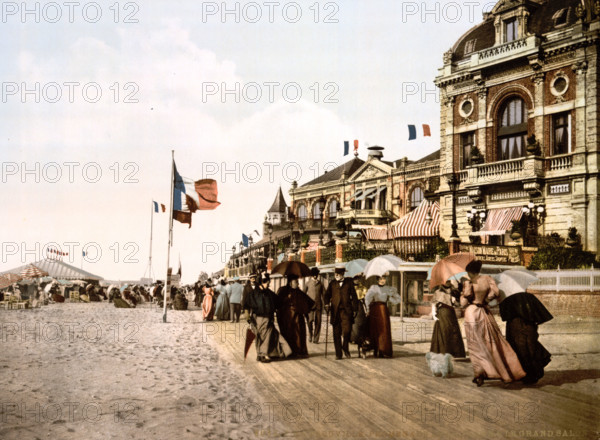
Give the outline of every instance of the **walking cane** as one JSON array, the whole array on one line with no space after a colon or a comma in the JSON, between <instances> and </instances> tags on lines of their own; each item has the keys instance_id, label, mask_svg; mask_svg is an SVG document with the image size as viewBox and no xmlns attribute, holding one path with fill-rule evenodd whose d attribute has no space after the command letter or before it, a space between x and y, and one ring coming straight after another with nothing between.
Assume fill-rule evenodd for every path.
<instances>
[{"instance_id":1,"label":"walking cane","mask_svg":"<svg viewBox=\"0 0 600 440\"><path fill-rule=\"evenodd\" d=\"M325 344L325 358L327 357L327 353L328 337L328 331L329 313L329 307L327 307L326 314L326 325Z\"/></svg>"}]
</instances>

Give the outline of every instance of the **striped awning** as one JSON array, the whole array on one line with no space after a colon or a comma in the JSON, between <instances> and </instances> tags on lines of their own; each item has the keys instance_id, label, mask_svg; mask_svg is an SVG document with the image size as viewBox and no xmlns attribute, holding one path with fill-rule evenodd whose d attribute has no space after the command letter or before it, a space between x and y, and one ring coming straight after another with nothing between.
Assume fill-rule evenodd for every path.
<instances>
[{"instance_id":1,"label":"striped awning","mask_svg":"<svg viewBox=\"0 0 600 440\"><path fill-rule=\"evenodd\" d=\"M423 200L417 208L399 220L392 228L393 238L416 237L433 237L439 235L440 209L437 202L430 202ZM431 217L431 222L427 223L426 219L428 212Z\"/></svg>"},{"instance_id":2,"label":"striped awning","mask_svg":"<svg viewBox=\"0 0 600 440\"><path fill-rule=\"evenodd\" d=\"M360 190L356 190L354 194L351 199L354 200L358 200L360 199L356 199L361 196L362 192L363 192L362 189L358 189Z\"/></svg>"},{"instance_id":3,"label":"striped awning","mask_svg":"<svg viewBox=\"0 0 600 440\"><path fill-rule=\"evenodd\" d=\"M392 238L391 228L388 233L388 227L385 225L378 226L373 226L369 228L366 228L363 230L366 238L370 241L373 240L388 240Z\"/></svg>"},{"instance_id":4,"label":"striped awning","mask_svg":"<svg viewBox=\"0 0 600 440\"><path fill-rule=\"evenodd\" d=\"M470 234L471 235L476 235L480 236L489 235L504 235L507 231L511 229L511 222L514 220L520 220L523 214L522 207L518 206L518 207L507 208L491 209L488 212L486 221L481 230Z\"/></svg>"},{"instance_id":5,"label":"striped awning","mask_svg":"<svg viewBox=\"0 0 600 440\"><path fill-rule=\"evenodd\" d=\"M373 196L377 189L376 187L371 187L373 188L367 188L363 193L361 196L356 198L356 201L360 201L366 198L374 197Z\"/></svg>"}]
</instances>

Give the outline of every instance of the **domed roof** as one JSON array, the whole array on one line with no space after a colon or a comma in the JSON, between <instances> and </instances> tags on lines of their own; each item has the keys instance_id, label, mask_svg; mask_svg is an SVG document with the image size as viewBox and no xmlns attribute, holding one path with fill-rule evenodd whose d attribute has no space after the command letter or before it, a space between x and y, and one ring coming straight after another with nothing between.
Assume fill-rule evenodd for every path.
<instances>
[{"instance_id":1,"label":"domed roof","mask_svg":"<svg viewBox=\"0 0 600 440\"><path fill-rule=\"evenodd\" d=\"M473 27L459 38L452 48L453 56L453 61L459 61L468 57L472 53L495 46L495 28L494 23L495 15L509 9L525 4L530 12L527 22L527 35L542 35L554 30L570 26L576 23L577 19L574 8L581 2L577 0L558 0L546 1L540 4L525 0L502 0L496 4L491 13L487 14L483 22Z\"/></svg>"}]
</instances>

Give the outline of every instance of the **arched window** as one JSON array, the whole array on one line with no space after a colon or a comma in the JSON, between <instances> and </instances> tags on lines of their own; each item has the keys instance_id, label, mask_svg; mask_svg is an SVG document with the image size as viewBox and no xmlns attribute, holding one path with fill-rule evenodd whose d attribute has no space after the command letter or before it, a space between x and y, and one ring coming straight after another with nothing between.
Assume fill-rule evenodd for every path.
<instances>
[{"instance_id":1,"label":"arched window","mask_svg":"<svg viewBox=\"0 0 600 440\"><path fill-rule=\"evenodd\" d=\"M302 221L306 220L307 216L307 210L305 205L304 204L300 204L298 208L298 219Z\"/></svg>"},{"instance_id":2,"label":"arched window","mask_svg":"<svg viewBox=\"0 0 600 440\"><path fill-rule=\"evenodd\" d=\"M519 98L512 98L501 107L499 114L498 127L498 160L508 160L526 156L525 145L525 140L527 133L527 109L523 100Z\"/></svg>"},{"instance_id":3,"label":"arched window","mask_svg":"<svg viewBox=\"0 0 600 440\"><path fill-rule=\"evenodd\" d=\"M319 202L316 202L313 206L312 212L313 214L313 219L317 220L321 219L321 211Z\"/></svg>"},{"instance_id":4,"label":"arched window","mask_svg":"<svg viewBox=\"0 0 600 440\"><path fill-rule=\"evenodd\" d=\"M332 200L329 206L329 218L337 218L338 204L337 200Z\"/></svg>"},{"instance_id":5,"label":"arched window","mask_svg":"<svg viewBox=\"0 0 600 440\"><path fill-rule=\"evenodd\" d=\"M412 210L418 207L422 201L424 196L423 191L421 187L417 186L413 190L411 194L411 200L410 209Z\"/></svg>"}]
</instances>

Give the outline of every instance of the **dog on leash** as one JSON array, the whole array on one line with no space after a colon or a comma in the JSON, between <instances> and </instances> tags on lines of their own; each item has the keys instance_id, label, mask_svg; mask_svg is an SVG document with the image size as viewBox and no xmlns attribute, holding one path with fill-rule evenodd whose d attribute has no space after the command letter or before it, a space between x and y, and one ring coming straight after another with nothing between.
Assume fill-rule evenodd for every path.
<instances>
[{"instance_id":1,"label":"dog on leash","mask_svg":"<svg viewBox=\"0 0 600 440\"><path fill-rule=\"evenodd\" d=\"M453 368L452 355L448 353L444 354L429 352L425 354L426 356L427 363L431 371L434 376L440 376L444 378L453 373Z\"/></svg>"}]
</instances>

